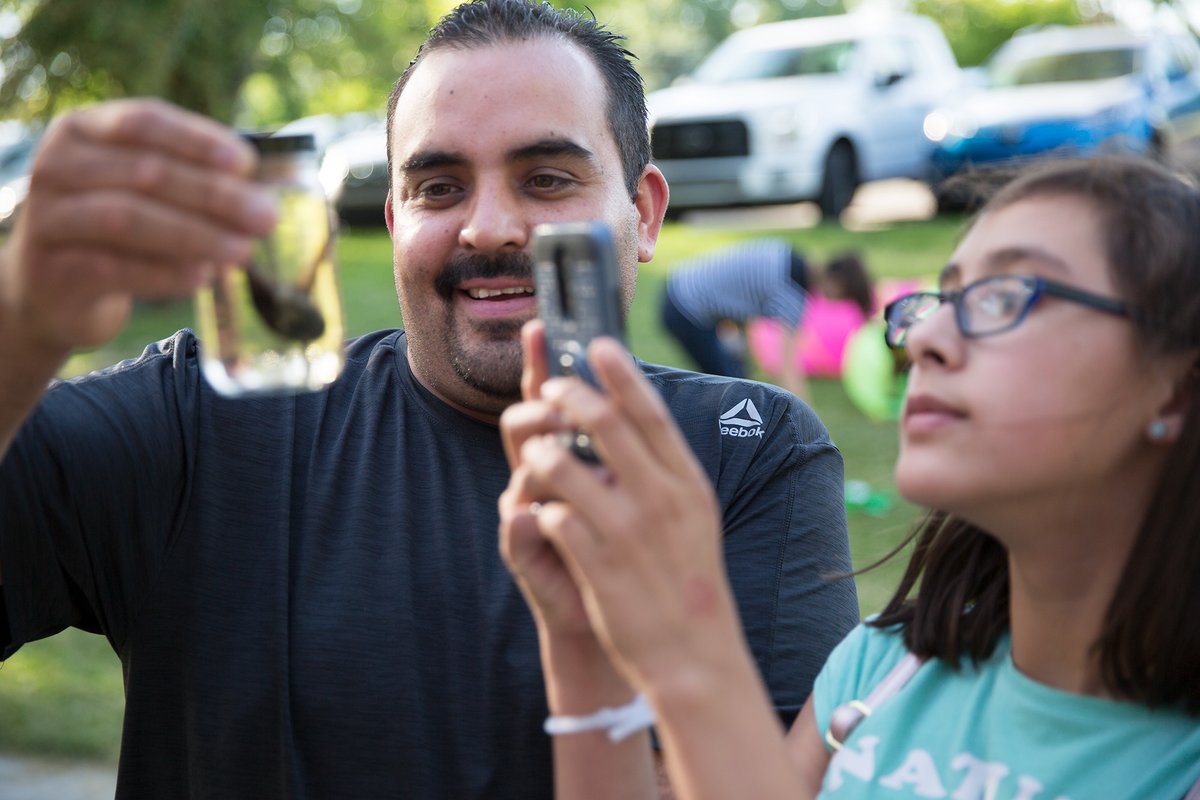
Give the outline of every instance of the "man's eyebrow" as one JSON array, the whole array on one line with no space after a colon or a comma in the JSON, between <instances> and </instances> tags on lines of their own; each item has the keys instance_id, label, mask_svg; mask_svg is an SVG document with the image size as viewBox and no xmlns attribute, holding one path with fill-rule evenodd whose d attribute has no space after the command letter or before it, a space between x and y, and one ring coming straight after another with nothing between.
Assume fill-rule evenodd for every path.
<instances>
[{"instance_id":1,"label":"man's eyebrow","mask_svg":"<svg viewBox=\"0 0 1200 800\"><path fill-rule=\"evenodd\" d=\"M563 157L589 161L595 161L595 153L569 139L547 138L514 148L508 152L507 156L510 161L525 161L551 157ZM415 153L398 166L399 173L405 173L464 166L470 161L464 154L451 151L432 150Z\"/></svg>"},{"instance_id":2,"label":"man's eyebrow","mask_svg":"<svg viewBox=\"0 0 1200 800\"><path fill-rule=\"evenodd\" d=\"M401 163L398 168L400 173L412 172L463 165L467 163L466 157L459 153L435 150L416 153Z\"/></svg>"},{"instance_id":3,"label":"man's eyebrow","mask_svg":"<svg viewBox=\"0 0 1200 800\"><path fill-rule=\"evenodd\" d=\"M595 161L595 154L591 151L575 142L568 139L548 138L515 148L509 151L508 156L510 160L523 161L548 157L566 157L590 161Z\"/></svg>"}]
</instances>

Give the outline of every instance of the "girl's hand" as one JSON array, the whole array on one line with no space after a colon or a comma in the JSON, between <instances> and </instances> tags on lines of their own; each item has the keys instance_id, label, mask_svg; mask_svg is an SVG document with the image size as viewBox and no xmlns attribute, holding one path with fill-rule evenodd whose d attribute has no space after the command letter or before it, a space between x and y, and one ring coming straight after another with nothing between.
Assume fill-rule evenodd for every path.
<instances>
[{"instance_id":1,"label":"girl's hand","mask_svg":"<svg viewBox=\"0 0 1200 800\"><path fill-rule=\"evenodd\" d=\"M524 355L522 391L525 400L510 407L501 415L500 428L506 454L513 473L508 486L499 499L501 553L533 614L543 636L595 641L578 591L557 550L538 528L536 515L544 503L555 497L553 487L536 479L521 462L522 445L531 438L552 434L567 429L567 423L555 408L539 399L541 388L547 377L541 322L535 320L527 324L522 332Z\"/></svg>"},{"instance_id":2,"label":"girl's hand","mask_svg":"<svg viewBox=\"0 0 1200 800\"><path fill-rule=\"evenodd\" d=\"M713 489L657 392L641 374L629 354L613 339L600 339L589 347L589 359L606 395L577 380L553 379L541 386L542 400L570 427L588 431L605 467L599 470L578 460L549 435L527 436L519 450L523 480L546 496L537 515L537 527L554 545L580 589L590 622L627 678L649 692L658 681L684 679L690 670L720 663L720 652L741 636L736 609L726 580L721 548L721 520Z\"/></svg>"}]
</instances>

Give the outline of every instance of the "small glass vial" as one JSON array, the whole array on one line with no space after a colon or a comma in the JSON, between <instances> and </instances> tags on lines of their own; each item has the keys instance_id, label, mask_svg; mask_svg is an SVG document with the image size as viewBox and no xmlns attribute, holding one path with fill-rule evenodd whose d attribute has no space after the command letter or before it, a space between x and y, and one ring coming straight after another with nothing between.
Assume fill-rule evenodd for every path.
<instances>
[{"instance_id":1,"label":"small glass vial","mask_svg":"<svg viewBox=\"0 0 1200 800\"><path fill-rule=\"evenodd\" d=\"M203 375L220 394L233 397L258 394L291 393L320 390L335 380L342 370L345 324L335 258L336 218L318 180L318 165L313 139L310 135L280 136L246 136L259 152L258 180L275 194L279 210L278 223L272 232L256 242L250 261L222 271L213 282L196 293L195 306Z\"/></svg>"}]
</instances>

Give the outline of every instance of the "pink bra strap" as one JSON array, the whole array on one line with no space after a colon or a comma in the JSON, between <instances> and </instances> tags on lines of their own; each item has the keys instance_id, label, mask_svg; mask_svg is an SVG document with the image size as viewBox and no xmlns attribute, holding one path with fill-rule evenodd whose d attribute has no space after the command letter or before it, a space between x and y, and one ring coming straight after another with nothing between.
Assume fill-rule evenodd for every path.
<instances>
[{"instance_id":1,"label":"pink bra strap","mask_svg":"<svg viewBox=\"0 0 1200 800\"><path fill-rule=\"evenodd\" d=\"M870 693L865 700L852 700L838 707L831 716L830 726L825 735L825 740L834 751L839 750L852 732L863 719L868 716L884 702L898 692L910 681L925 660L909 652ZM1194 800L1190 796L1185 800Z\"/></svg>"}]
</instances>

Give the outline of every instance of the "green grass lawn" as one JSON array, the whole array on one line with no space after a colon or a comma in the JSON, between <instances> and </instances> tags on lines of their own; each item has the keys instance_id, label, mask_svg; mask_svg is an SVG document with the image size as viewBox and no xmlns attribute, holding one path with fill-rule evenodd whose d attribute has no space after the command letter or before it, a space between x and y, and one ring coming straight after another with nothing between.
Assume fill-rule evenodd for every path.
<instances>
[{"instance_id":1,"label":"green grass lawn","mask_svg":"<svg viewBox=\"0 0 1200 800\"><path fill-rule=\"evenodd\" d=\"M70 630L53 638L29 645L0 667L0 750L111 760L117 753L123 704L120 665L104 638ZM891 470L896 454L896 424L871 422L853 407L838 381L813 380L813 403L843 454L847 478L865 481L894 502L877 517L855 509L849 515L852 554L856 567L866 566L891 549L905 535L918 510L894 497ZM860 250L876 277L921 277L934 275L949 255L962 223L955 218L896 224L879 230L853 232L829 225L798 231L780 231L817 262L850 248ZM738 238L768 234L667 225L654 262L641 268L638 295L628 326L629 343L636 356L652 361L690 367L685 355L662 332L657 321L657 299L669 268L682 259ZM347 232L341 238L339 250L347 317L351 335L401 324L392 281L390 243L384 230ZM191 304L183 302L139 307L123 334L104 348L74 356L64 369L69 375L84 372L136 355L148 343L191 325ZM861 608L866 614L881 607L897 581L899 560L858 577Z\"/></svg>"}]
</instances>

